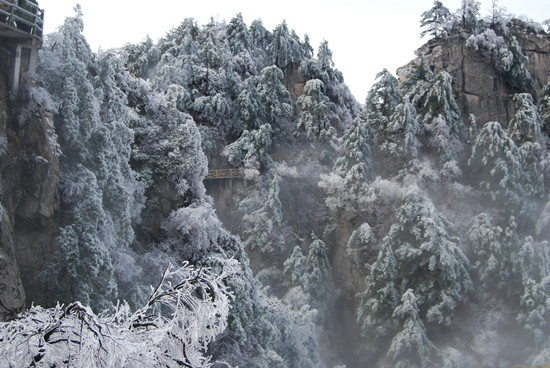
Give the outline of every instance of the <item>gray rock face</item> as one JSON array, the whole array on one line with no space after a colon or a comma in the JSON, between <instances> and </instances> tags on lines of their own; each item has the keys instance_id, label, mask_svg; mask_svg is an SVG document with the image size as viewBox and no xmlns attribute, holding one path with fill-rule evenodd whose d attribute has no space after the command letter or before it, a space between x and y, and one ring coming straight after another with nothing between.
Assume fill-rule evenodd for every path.
<instances>
[{"instance_id":1,"label":"gray rock face","mask_svg":"<svg viewBox=\"0 0 550 368\"><path fill-rule=\"evenodd\" d=\"M0 320L9 318L23 309L30 302L41 303L44 296L44 290L37 277L47 263L53 251L54 240L57 235L59 226L55 220L55 214L59 207L59 160L52 148L51 132L52 128L52 117L39 112L33 115L26 121L20 122L17 116L16 104L12 101L8 103L6 83L0 77L0 133L5 143L5 149L0 158L0 201L1 205L0 244Z\"/></svg>"},{"instance_id":2,"label":"gray rock face","mask_svg":"<svg viewBox=\"0 0 550 368\"><path fill-rule=\"evenodd\" d=\"M0 204L0 211L1 215L0 220L0 321L4 321L14 317L15 315L23 310L25 306L25 294L21 280L17 261L15 255L13 232L13 228L10 220L4 208Z\"/></svg>"},{"instance_id":3,"label":"gray rock face","mask_svg":"<svg viewBox=\"0 0 550 368\"><path fill-rule=\"evenodd\" d=\"M478 126L490 121L497 121L505 126L514 114L512 97L516 93L489 62L482 59L478 51L466 46L465 40L458 36L443 40L432 40L420 48L414 53L419 57L397 71L401 75L405 69L420 62L420 58L424 57L435 73L445 71L451 74L455 91L458 93L457 99L465 118L470 114L476 115ZM531 34L517 36L519 42L525 55L529 58L528 69L535 83L532 93L536 100L541 94L543 86L550 81L550 37Z\"/></svg>"}]
</instances>

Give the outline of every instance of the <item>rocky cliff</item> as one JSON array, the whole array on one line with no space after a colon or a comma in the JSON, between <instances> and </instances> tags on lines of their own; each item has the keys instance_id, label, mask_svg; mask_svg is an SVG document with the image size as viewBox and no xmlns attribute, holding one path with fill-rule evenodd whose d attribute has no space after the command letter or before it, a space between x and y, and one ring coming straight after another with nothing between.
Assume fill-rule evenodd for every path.
<instances>
[{"instance_id":1,"label":"rocky cliff","mask_svg":"<svg viewBox=\"0 0 550 368\"><path fill-rule=\"evenodd\" d=\"M0 320L6 319L25 308L27 302L26 295L33 296L28 299L39 303L44 293L37 278L49 258L58 227L54 218L59 206L59 163L56 150L51 116L44 115L40 106L34 105L26 99L24 91L18 96L10 95L4 74L0 81L0 134L3 144L3 150L0 160L0 192L1 196L0 251Z\"/></svg>"},{"instance_id":2,"label":"rocky cliff","mask_svg":"<svg viewBox=\"0 0 550 368\"><path fill-rule=\"evenodd\" d=\"M497 121L505 125L514 114L512 97L515 93L522 92L514 89L506 80L505 76L498 72L493 64L481 56L480 52L467 46L465 39L459 35L444 39L433 39L414 53L419 57L397 71L400 76L408 68L420 62L424 58L435 74L444 71L450 73L453 78L453 85L463 116L475 115L479 127L490 121ZM550 36L538 34L517 34L517 39L524 54L528 59L527 68L533 79L534 85L531 91L536 101L540 96L543 88L550 80Z\"/></svg>"}]
</instances>

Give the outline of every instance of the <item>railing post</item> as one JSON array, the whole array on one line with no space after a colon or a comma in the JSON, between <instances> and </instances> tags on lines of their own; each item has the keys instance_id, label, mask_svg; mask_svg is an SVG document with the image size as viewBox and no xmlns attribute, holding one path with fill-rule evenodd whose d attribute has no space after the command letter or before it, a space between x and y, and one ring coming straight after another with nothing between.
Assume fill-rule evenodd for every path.
<instances>
[{"instance_id":1,"label":"railing post","mask_svg":"<svg viewBox=\"0 0 550 368\"><path fill-rule=\"evenodd\" d=\"M7 24L11 26L15 26L15 17L14 17L16 6L13 2L11 6L10 16L9 16ZM14 1L16 0L12 0Z\"/></svg>"},{"instance_id":2,"label":"railing post","mask_svg":"<svg viewBox=\"0 0 550 368\"><path fill-rule=\"evenodd\" d=\"M18 44L16 47L15 57L14 62L14 69L12 75L13 79L12 84L12 89L16 94L18 91L20 80L21 62L22 52L22 45Z\"/></svg>"}]
</instances>

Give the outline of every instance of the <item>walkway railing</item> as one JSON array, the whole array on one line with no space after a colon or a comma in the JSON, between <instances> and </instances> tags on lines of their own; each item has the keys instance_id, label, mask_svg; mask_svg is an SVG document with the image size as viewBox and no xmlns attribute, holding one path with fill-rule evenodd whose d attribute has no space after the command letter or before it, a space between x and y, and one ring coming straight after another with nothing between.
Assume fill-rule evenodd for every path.
<instances>
[{"instance_id":1,"label":"walkway railing","mask_svg":"<svg viewBox=\"0 0 550 368\"><path fill-rule=\"evenodd\" d=\"M230 169L229 169L208 170L208 174L205 179L222 179L241 178L244 176L241 169L236 169L232 168Z\"/></svg>"},{"instance_id":2,"label":"walkway railing","mask_svg":"<svg viewBox=\"0 0 550 368\"><path fill-rule=\"evenodd\" d=\"M24 8L18 4L22 1L14 0L0 0L0 22L4 24L33 36L38 37L41 39L43 34L44 16L44 11L38 7L38 4L27 0L22 0L26 4Z\"/></svg>"}]
</instances>

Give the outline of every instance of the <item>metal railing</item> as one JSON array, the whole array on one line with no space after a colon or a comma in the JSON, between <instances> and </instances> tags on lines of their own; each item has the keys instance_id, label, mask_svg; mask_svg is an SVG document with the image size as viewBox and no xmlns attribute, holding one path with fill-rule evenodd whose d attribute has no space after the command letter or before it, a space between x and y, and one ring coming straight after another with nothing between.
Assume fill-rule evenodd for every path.
<instances>
[{"instance_id":1,"label":"metal railing","mask_svg":"<svg viewBox=\"0 0 550 368\"><path fill-rule=\"evenodd\" d=\"M230 169L226 169L208 170L208 175L207 173L206 179L222 179L239 178L243 177L243 174L241 169L237 169L231 168Z\"/></svg>"},{"instance_id":2,"label":"metal railing","mask_svg":"<svg viewBox=\"0 0 550 368\"><path fill-rule=\"evenodd\" d=\"M37 3L25 0L0 0L0 22L19 30L41 39L43 34L44 14L43 10L39 8ZM24 2L27 9L19 5L19 4Z\"/></svg>"}]
</instances>

